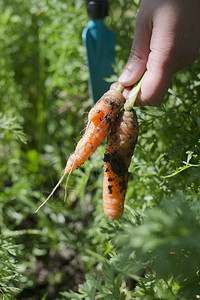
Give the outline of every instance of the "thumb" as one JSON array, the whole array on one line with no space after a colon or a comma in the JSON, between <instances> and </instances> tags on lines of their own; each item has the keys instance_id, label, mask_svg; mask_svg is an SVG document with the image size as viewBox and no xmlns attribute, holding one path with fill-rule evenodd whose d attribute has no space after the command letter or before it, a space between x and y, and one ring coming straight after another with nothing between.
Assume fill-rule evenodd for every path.
<instances>
[{"instance_id":1,"label":"thumb","mask_svg":"<svg viewBox=\"0 0 200 300\"><path fill-rule=\"evenodd\" d=\"M138 98L136 102L136 105L144 105L159 106L162 102L165 95L171 83L172 75L173 77L173 72L169 69L166 68L162 66L162 60L154 62L156 61L153 58L153 52L151 52L147 63L147 70L145 74L144 75L143 81L141 86L141 90Z\"/></svg>"},{"instance_id":2,"label":"thumb","mask_svg":"<svg viewBox=\"0 0 200 300\"><path fill-rule=\"evenodd\" d=\"M139 80L143 74L146 69L146 65L148 58L148 57L150 50L151 26L150 22L145 21L150 19L149 18L145 18L142 13L139 12L136 21L135 27L134 38L129 57L125 67L123 71L118 80L119 83L125 87L130 86L131 86Z\"/></svg>"}]
</instances>

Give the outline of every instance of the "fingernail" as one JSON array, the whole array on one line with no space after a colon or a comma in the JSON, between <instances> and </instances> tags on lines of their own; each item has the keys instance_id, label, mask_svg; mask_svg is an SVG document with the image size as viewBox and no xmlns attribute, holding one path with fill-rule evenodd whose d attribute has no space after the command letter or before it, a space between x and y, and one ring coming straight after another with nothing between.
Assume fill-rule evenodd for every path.
<instances>
[{"instance_id":1,"label":"fingernail","mask_svg":"<svg viewBox=\"0 0 200 300\"><path fill-rule=\"evenodd\" d=\"M124 70L118 79L118 82L122 83L129 82L130 78L132 72L128 69L127 68L125 69Z\"/></svg>"}]
</instances>

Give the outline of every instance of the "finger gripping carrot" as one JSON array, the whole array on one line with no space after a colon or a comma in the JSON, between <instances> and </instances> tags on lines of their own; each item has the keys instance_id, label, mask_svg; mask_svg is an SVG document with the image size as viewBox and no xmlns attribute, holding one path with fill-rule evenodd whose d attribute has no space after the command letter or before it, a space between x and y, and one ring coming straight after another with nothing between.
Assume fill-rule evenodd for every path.
<instances>
[{"instance_id":1,"label":"finger gripping carrot","mask_svg":"<svg viewBox=\"0 0 200 300\"><path fill-rule=\"evenodd\" d=\"M117 117L121 109L124 104L124 99L122 95L119 91L114 90L110 90L104 94L90 111L88 117L88 124L85 133L81 139L78 143L74 152L69 158L65 169L64 174L70 173L86 161L93 152L97 149L107 136L110 129L113 123Z\"/></svg>"},{"instance_id":2,"label":"finger gripping carrot","mask_svg":"<svg viewBox=\"0 0 200 300\"><path fill-rule=\"evenodd\" d=\"M120 113L115 123L112 127L108 140L106 150L104 157L104 169L103 192L103 202L104 212L109 218L117 219L119 215L122 215L124 207L124 202L127 188L128 176L128 171L135 146L136 145L139 132L139 127L137 122L137 118L136 114L134 110L128 111L120 111Z\"/></svg>"}]
</instances>

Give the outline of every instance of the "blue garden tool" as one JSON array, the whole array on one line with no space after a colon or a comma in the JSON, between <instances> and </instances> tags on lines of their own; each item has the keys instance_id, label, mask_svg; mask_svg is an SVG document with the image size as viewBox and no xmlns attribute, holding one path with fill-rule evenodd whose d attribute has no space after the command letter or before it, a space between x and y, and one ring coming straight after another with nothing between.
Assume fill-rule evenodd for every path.
<instances>
[{"instance_id":1,"label":"blue garden tool","mask_svg":"<svg viewBox=\"0 0 200 300\"><path fill-rule=\"evenodd\" d=\"M112 66L114 62L115 40L115 34L111 30L107 29L104 23L104 19L108 14L108 0L87 0L87 10L88 14L91 19L83 31L82 36L83 42L86 48L87 57L89 72L89 84L90 94L94 104L98 101L98 100L109 88L111 83L106 81L105 79L111 76L114 72Z\"/></svg>"}]
</instances>

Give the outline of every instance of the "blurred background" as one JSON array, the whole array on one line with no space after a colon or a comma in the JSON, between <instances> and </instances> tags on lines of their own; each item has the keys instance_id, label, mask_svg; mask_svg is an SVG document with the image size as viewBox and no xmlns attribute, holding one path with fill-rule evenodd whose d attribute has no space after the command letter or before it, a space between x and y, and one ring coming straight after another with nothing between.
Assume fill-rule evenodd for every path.
<instances>
[{"instance_id":1,"label":"blurred background","mask_svg":"<svg viewBox=\"0 0 200 300\"><path fill-rule=\"evenodd\" d=\"M104 143L83 166L71 174L67 187L67 196L64 202L65 181L44 207L35 215L34 211L45 199L59 179L68 157L73 151L82 134L87 122L87 115L93 103L89 93L88 81L89 77L86 49L82 40L82 32L89 20L86 8L86 2L82 0L0 0L0 175L0 299L34 300L93 299L188 299L198 299L200 294L200 262L200 213L200 67L199 60L176 74L163 103L159 108L145 107L136 109L140 126L140 136L130 168L129 182L123 218L115 222L107 219L103 213L102 202L102 192ZM114 32L116 38L114 72L107 82L116 81L126 62L134 34L134 24L139 4L138 0L110 0L109 14L105 19L105 26Z\"/></svg>"}]
</instances>

